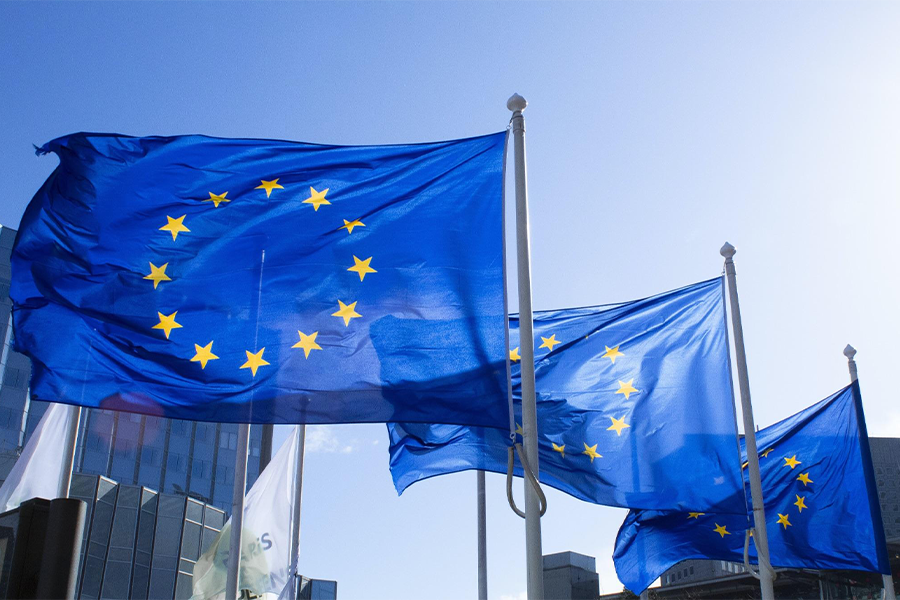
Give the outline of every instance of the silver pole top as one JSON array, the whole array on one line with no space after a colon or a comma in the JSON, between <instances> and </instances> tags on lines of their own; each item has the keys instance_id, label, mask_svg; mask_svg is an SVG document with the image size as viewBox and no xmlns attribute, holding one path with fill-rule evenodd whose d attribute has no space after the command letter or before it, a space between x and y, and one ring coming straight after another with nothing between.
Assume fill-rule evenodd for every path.
<instances>
[{"instance_id":1,"label":"silver pole top","mask_svg":"<svg viewBox=\"0 0 900 600\"><path fill-rule=\"evenodd\" d=\"M731 259L736 252L736 248L729 243L727 241L720 250L720 254L727 259Z\"/></svg>"},{"instance_id":2,"label":"silver pole top","mask_svg":"<svg viewBox=\"0 0 900 600\"><path fill-rule=\"evenodd\" d=\"M845 348L844 347L843 353L848 359L849 360L853 360L857 352L855 348L848 344Z\"/></svg>"},{"instance_id":3,"label":"silver pole top","mask_svg":"<svg viewBox=\"0 0 900 600\"><path fill-rule=\"evenodd\" d=\"M515 92L509 99L507 103L507 107L510 111L515 112L520 112L524 111L527 106L527 102L524 97Z\"/></svg>"}]
</instances>

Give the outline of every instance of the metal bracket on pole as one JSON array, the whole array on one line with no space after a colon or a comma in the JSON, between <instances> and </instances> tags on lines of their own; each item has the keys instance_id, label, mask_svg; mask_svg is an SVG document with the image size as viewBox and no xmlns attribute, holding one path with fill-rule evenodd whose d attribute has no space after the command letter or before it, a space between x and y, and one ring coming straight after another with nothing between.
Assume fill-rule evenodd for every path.
<instances>
[{"instance_id":1,"label":"metal bracket on pole","mask_svg":"<svg viewBox=\"0 0 900 600\"><path fill-rule=\"evenodd\" d=\"M527 105L526 99L515 93L507 102L507 108L513 113L511 119L515 154L514 158L515 172L517 264L521 359L522 414L524 434L524 453L535 477L539 476L535 387L533 319L532 309L529 226L528 219L526 161L525 154L525 130L523 112ZM525 483L527 594L529 600L544 600L542 551L539 495L526 478Z\"/></svg>"},{"instance_id":2,"label":"metal bracket on pole","mask_svg":"<svg viewBox=\"0 0 900 600\"><path fill-rule=\"evenodd\" d=\"M726 241L719 253L725 258L725 272L728 283L734 341L744 428L755 532L755 540L760 568L759 576L762 600L774 600L774 579L769 556L766 525L754 421L750 393L748 373L736 281L736 273L733 259L736 249Z\"/></svg>"},{"instance_id":3,"label":"metal bracket on pole","mask_svg":"<svg viewBox=\"0 0 900 600\"><path fill-rule=\"evenodd\" d=\"M848 344L842 352L847 359L851 383L858 381L858 372L857 365L855 361L855 356L857 352L852 346ZM894 600L896 596L892 575L882 574L883 580L883 592L885 600Z\"/></svg>"}]
</instances>

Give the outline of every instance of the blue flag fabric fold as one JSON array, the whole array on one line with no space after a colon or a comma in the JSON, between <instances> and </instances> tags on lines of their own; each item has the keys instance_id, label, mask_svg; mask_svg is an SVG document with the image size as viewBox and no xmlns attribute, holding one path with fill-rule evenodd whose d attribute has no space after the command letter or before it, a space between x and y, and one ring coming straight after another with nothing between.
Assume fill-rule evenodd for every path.
<instances>
[{"instance_id":1,"label":"blue flag fabric fold","mask_svg":"<svg viewBox=\"0 0 900 600\"><path fill-rule=\"evenodd\" d=\"M33 398L194 420L271 423L434 421L493 427L508 427L503 246L503 163L505 132L470 139L410 145L341 147L268 140L220 139L198 136L140 138L102 134L74 134L50 142L39 152L58 154L61 163L33 199L24 215L11 260L16 349L30 356L34 364Z\"/></svg>"},{"instance_id":2,"label":"blue flag fabric fold","mask_svg":"<svg viewBox=\"0 0 900 600\"><path fill-rule=\"evenodd\" d=\"M704 506L726 512L745 513L729 364L722 277L642 300L596 307L536 312L534 318L540 481L583 500L611 506L670 509ZM507 449L511 443L508 433L480 428L403 423L389 425L391 472L399 494L412 483L429 477L473 469L507 473ZM518 320L511 318L513 392L519 425L520 378Z\"/></svg>"},{"instance_id":3,"label":"blue flag fabric fold","mask_svg":"<svg viewBox=\"0 0 900 600\"><path fill-rule=\"evenodd\" d=\"M777 567L828 569L847 569L890 573L881 518L858 384L854 383L811 407L757 433L771 563ZM691 512L631 511L620 528L614 553L614 561L619 580L630 590L639 594L668 569L685 559L711 559L743 562L745 533L752 524L749 517L698 511ZM751 542L749 554L751 562L757 563L755 548ZM747 484L746 496L749 507L750 493Z\"/></svg>"}]
</instances>

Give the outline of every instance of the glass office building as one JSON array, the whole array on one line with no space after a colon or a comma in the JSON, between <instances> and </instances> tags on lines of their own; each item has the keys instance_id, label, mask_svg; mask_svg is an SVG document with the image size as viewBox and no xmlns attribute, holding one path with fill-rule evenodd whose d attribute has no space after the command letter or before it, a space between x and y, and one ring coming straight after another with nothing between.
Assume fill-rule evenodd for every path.
<instances>
[{"instance_id":1,"label":"glass office building","mask_svg":"<svg viewBox=\"0 0 900 600\"><path fill-rule=\"evenodd\" d=\"M3 378L0 382L0 482L5 480L19 454L25 435L24 427L25 423L24 417L27 403L27 391L31 370L30 361L24 356L10 351L7 343L11 334L10 328L11 302L9 298L10 274L9 256L17 231L0 226L0 341L2 345L0 355L0 374Z\"/></svg>"},{"instance_id":2,"label":"glass office building","mask_svg":"<svg viewBox=\"0 0 900 600\"><path fill-rule=\"evenodd\" d=\"M76 472L104 476L126 485L144 486L165 493L183 494L230 512L232 502L238 425L184 421L98 409L83 410L75 459ZM28 357L11 351L8 343L3 342L0 391L0 483L5 479L24 445L46 410L47 403L29 400L27 393L31 369ZM11 305L9 297L10 271L10 253L17 231L0 226L0 333L4 342L8 342ZM247 487L251 486L268 460L271 449L272 426L252 426L250 434L250 453L247 472Z\"/></svg>"},{"instance_id":3,"label":"glass office building","mask_svg":"<svg viewBox=\"0 0 900 600\"><path fill-rule=\"evenodd\" d=\"M180 495L160 493L146 487L120 484L102 476L79 474L73 477L71 496L87 502L87 509L75 598L87 599L186 599L191 597L193 569L199 557L212 543L226 521L224 511L200 501Z\"/></svg>"}]
</instances>

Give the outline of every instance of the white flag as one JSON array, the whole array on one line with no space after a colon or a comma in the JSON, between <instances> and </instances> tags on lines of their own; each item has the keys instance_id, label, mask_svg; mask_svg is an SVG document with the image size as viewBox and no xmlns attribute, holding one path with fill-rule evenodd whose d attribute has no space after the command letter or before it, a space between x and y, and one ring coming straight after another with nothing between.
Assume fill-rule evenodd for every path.
<instances>
[{"instance_id":1,"label":"white flag","mask_svg":"<svg viewBox=\"0 0 900 600\"><path fill-rule=\"evenodd\" d=\"M288 582L288 573L291 560L290 553L291 523L297 448L299 441L299 428L295 426L291 434L261 474L245 498L239 589L247 589L256 594L270 593L279 594ZM200 558L194 568L193 583L193 600L207 600L224 597L229 551L231 520L230 518L209 549Z\"/></svg>"},{"instance_id":2,"label":"white flag","mask_svg":"<svg viewBox=\"0 0 900 600\"><path fill-rule=\"evenodd\" d=\"M36 497L51 499L58 498L61 479L68 465L64 465L65 442L76 408L62 404L51 403L4 483L0 488L0 511L5 512L18 507L23 501Z\"/></svg>"}]
</instances>

